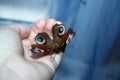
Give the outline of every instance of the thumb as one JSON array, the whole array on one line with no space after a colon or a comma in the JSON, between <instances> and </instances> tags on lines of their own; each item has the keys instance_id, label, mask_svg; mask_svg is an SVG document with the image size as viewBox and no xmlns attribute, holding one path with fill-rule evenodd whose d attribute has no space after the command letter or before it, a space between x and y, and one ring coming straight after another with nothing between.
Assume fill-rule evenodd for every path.
<instances>
[{"instance_id":1,"label":"thumb","mask_svg":"<svg viewBox=\"0 0 120 80\"><path fill-rule=\"evenodd\" d=\"M30 28L20 25L16 25L18 24L14 25L10 25L9 27L16 31L19 35L20 35L21 39L25 39L28 38L29 34L30 36Z\"/></svg>"}]
</instances>

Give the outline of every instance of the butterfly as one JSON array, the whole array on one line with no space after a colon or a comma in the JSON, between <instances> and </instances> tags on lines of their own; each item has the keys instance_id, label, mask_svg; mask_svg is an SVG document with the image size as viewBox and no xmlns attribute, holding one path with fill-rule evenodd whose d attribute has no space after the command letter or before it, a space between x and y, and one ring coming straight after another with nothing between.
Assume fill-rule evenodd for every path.
<instances>
[{"instance_id":1,"label":"butterfly","mask_svg":"<svg viewBox=\"0 0 120 80\"><path fill-rule=\"evenodd\" d=\"M37 34L34 39L35 40L35 44L32 44L31 47L32 56L30 56L34 59L40 58L45 56L55 54L53 53L58 54L61 52L64 52L66 46L69 41L71 41L71 40L75 34L75 32L71 29L70 29L67 31L65 31L65 26L62 24L55 24L52 28L52 32L51 30L52 34L52 38L49 36L50 35L45 32L42 32Z\"/></svg>"}]
</instances>

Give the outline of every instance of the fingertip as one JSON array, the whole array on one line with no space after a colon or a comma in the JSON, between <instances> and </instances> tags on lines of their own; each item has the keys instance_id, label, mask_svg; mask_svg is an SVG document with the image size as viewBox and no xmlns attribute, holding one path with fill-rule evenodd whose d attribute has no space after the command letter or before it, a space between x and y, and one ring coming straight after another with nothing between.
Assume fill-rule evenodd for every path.
<instances>
[{"instance_id":1,"label":"fingertip","mask_svg":"<svg viewBox=\"0 0 120 80\"><path fill-rule=\"evenodd\" d=\"M57 24L62 24L62 22L60 21L56 21Z\"/></svg>"},{"instance_id":2,"label":"fingertip","mask_svg":"<svg viewBox=\"0 0 120 80\"><path fill-rule=\"evenodd\" d=\"M52 25L55 25L56 21L55 19L49 19L46 24L46 25L45 29L48 30L52 30L50 29L54 26Z\"/></svg>"},{"instance_id":3,"label":"fingertip","mask_svg":"<svg viewBox=\"0 0 120 80\"><path fill-rule=\"evenodd\" d=\"M56 20L52 18L50 19L48 19L47 22L55 22Z\"/></svg>"},{"instance_id":4,"label":"fingertip","mask_svg":"<svg viewBox=\"0 0 120 80\"><path fill-rule=\"evenodd\" d=\"M35 24L34 24L37 29L39 29L44 28L40 26L45 25L45 20L41 19L40 19L38 20L37 20Z\"/></svg>"},{"instance_id":5,"label":"fingertip","mask_svg":"<svg viewBox=\"0 0 120 80\"><path fill-rule=\"evenodd\" d=\"M28 38L30 34L30 28L26 27L20 27L20 35L22 39Z\"/></svg>"},{"instance_id":6,"label":"fingertip","mask_svg":"<svg viewBox=\"0 0 120 80\"><path fill-rule=\"evenodd\" d=\"M27 38L30 34L30 28L25 26L15 24L13 25L8 26L15 31L20 35L21 39L23 39Z\"/></svg>"},{"instance_id":7,"label":"fingertip","mask_svg":"<svg viewBox=\"0 0 120 80\"><path fill-rule=\"evenodd\" d=\"M32 28L33 32L36 33L43 31L43 30L45 26L45 20L41 19L40 19L36 21Z\"/></svg>"}]
</instances>

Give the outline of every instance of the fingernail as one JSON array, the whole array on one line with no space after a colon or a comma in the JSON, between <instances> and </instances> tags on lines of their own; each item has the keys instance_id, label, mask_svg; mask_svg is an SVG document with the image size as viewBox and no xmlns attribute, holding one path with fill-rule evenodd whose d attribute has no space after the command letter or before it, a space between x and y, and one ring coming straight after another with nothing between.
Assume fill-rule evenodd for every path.
<instances>
[{"instance_id":1,"label":"fingernail","mask_svg":"<svg viewBox=\"0 0 120 80\"><path fill-rule=\"evenodd\" d=\"M62 24L62 22L60 21L56 21L57 24Z\"/></svg>"}]
</instances>

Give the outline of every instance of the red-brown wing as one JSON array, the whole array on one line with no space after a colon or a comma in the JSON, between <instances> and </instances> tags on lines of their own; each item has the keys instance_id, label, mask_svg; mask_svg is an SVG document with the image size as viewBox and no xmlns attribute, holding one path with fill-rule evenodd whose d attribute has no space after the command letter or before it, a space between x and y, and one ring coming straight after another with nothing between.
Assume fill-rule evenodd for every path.
<instances>
[{"instance_id":1,"label":"red-brown wing","mask_svg":"<svg viewBox=\"0 0 120 80\"><path fill-rule=\"evenodd\" d=\"M31 57L35 59L35 58L39 58L47 55L50 55L50 53L49 53L51 49L52 41L50 37L47 33L43 32L42 33L38 33L38 35L36 35L35 40L36 44L31 45L31 52L33 53Z\"/></svg>"},{"instance_id":2,"label":"red-brown wing","mask_svg":"<svg viewBox=\"0 0 120 80\"><path fill-rule=\"evenodd\" d=\"M59 43L59 45L61 45L65 43L66 43L67 39L68 40L70 36L74 36L75 33L74 33L72 29L69 29L62 37Z\"/></svg>"}]
</instances>

